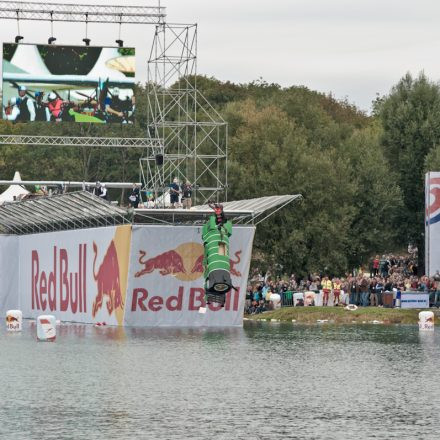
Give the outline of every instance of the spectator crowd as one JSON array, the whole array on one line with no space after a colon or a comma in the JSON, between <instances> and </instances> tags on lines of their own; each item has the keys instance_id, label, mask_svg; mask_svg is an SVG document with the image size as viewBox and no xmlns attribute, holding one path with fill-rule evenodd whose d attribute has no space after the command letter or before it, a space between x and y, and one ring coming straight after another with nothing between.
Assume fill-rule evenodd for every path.
<instances>
[{"instance_id":1,"label":"spectator crowd","mask_svg":"<svg viewBox=\"0 0 440 440\"><path fill-rule=\"evenodd\" d=\"M417 257L410 254L406 256L383 255L380 259L378 255L370 261L369 269L357 268L341 277L324 274L311 274L307 277L299 279L293 274L289 278L273 277L269 271L264 277L256 270L251 277L246 296L246 313L253 314L269 310L274 306L271 296L275 293L279 295L281 304L287 305L286 298L292 299L292 292L309 292L322 293L322 306L345 306L350 304L362 307L374 306L383 307L387 292L400 291L405 291L429 293L431 306L440 307L440 273L438 272L431 277L424 276L418 276ZM301 301L294 305L301 306L305 304Z\"/></svg>"}]
</instances>

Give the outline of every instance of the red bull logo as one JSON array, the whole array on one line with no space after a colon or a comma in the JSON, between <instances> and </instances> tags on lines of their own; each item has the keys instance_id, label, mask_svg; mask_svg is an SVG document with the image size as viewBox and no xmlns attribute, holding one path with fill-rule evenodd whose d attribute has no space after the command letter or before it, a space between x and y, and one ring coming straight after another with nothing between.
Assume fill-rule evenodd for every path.
<instances>
[{"instance_id":1,"label":"red bull logo","mask_svg":"<svg viewBox=\"0 0 440 440\"><path fill-rule=\"evenodd\" d=\"M175 249L164 252L154 257L146 258L147 252L143 250L139 250L140 256L138 261L143 268L134 274L136 278L158 271L161 276L173 276L181 281L193 281L198 279L203 276L204 269L203 265L204 253L204 249L202 244L192 242L181 244ZM241 277L241 272L238 271L237 267L241 260L241 255L242 251L238 251L234 254L235 258L230 260L230 274L236 277Z\"/></svg>"},{"instance_id":2,"label":"red bull logo","mask_svg":"<svg viewBox=\"0 0 440 440\"><path fill-rule=\"evenodd\" d=\"M96 271L96 262L98 254L98 249L96 243L93 243L94 258L93 269L93 275L97 285L97 295L93 303L92 310L92 317L95 318L96 314L102 307L104 299L105 297L107 299L106 304L107 310L110 316L118 308L122 308L124 304L122 298L120 278L120 271L118 257L114 241L112 240L105 254L101 264L97 272Z\"/></svg>"},{"instance_id":3,"label":"red bull logo","mask_svg":"<svg viewBox=\"0 0 440 440\"><path fill-rule=\"evenodd\" d=\"M8 323L12 323L20 321L15 317L10 315L9 315L7 316L6 317L6 322Z\"/></svg>"},{"instance_id":4,"label":"red bull logo","mask_svg":"<svg viewBox=\"0 0 440 440\"><path fill-rule=\"evenodd\" d=\"M429 192L427 204L429 204L429 208L427 208L426 223L430 225L440 222L440 178L431 178L429 181Z\"/></svg>"},{"instance_id":5,"label":"red bull logo","mask_svg":"<svg viewBox=\"0 0 440 440\"><path fill-rule=\"evenodd\" d=\"M114 237L108 246L103 256L98 268L96 268L99 255L97 243L93 243L94 258L93 265L93 278L96 283L97 293L92 305L92 317L95 318L100 310L105 307L109 318L114 315L118 325L122 325L124 317L125 302L127 283L129 253L131 238L131 226L127 225L117 227Z\"/></svg>"}]
</instances>

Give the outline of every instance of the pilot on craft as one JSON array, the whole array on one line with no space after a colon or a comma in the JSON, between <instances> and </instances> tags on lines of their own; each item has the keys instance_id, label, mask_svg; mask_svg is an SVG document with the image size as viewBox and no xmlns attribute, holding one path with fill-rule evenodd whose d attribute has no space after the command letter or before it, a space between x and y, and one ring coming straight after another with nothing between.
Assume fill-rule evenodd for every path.
<instances>
[{"instance_id":1,"label":"pilot on craft","mask_svg":"<svg viewBox=\"0 0 440 440\"><path fill-rule=\"evenodd\" d=\"M18 96L17 103L20 113L17 118L16 121L20 122L35 121L36 115L35 108L35 104L33 100L27 95L27 90L25 86L19 86L18 91Z\"/></svg>"},{"instance_id":2,"label":"pilot on craft","mask_svg":"<svg viewBox=\"0 0 440 440\"><path fill-rule=\"evenodd\" d=\"M120 97L120 92L119 88L114 88L112 94L111 92L111 97L107 96L104 103L104 106L107 117L108 122L123 122L125 117L132 108L131 99L121 100Z\"/></svg>"}]
</instances>

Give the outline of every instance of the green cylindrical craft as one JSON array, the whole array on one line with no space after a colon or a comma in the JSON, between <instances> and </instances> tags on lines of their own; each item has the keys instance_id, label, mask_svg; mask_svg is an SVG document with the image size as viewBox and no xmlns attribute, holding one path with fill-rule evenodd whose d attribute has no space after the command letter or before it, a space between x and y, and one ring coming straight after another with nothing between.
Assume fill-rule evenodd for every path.
<instances>
[{"instance_id":1,"label":"green cylindrical craft","mask_svg":"<svg viewBox=\"0 0 440 440\"><path fill-rule=\"evenodd\" d=\"M232 224L230 220L218 225L216 215L211 215L207 223L203 226L202 237L204 245L204 267L205 291L207 302L216 302L222 304L225 302L225 295L232 287L230 272L229 239L232 233Z\"/></svg>"}]
</instances>

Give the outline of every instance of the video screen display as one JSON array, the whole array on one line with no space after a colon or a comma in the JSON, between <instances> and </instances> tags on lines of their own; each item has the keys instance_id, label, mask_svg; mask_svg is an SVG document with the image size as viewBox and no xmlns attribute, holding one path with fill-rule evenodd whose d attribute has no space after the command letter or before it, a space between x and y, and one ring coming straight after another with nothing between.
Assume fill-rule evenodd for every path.
<instances>
[{"instance_id":1,"label":"video screen display","mask_svg":"<svg viewBox=\"0 0 440 440\"><path fill-rule=\"evenodd\" d=\"M17 44L3 43L3 88L2 93L3 119L16 122L31 122L35 121L56 122L111 123L133 124L135 116L135 98L134 94L135 76L135 48L106 47Z\"/></svg>"}]
</instances>

